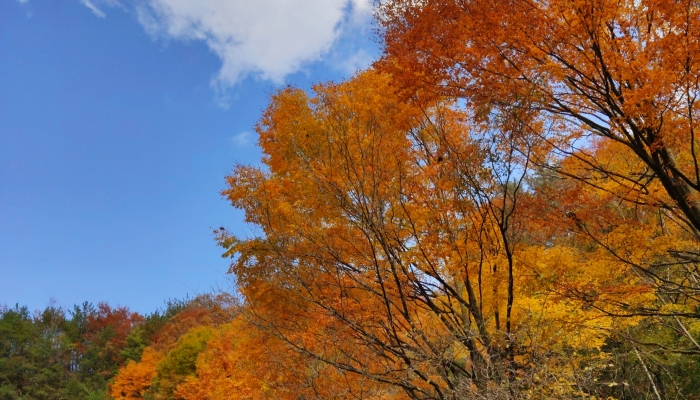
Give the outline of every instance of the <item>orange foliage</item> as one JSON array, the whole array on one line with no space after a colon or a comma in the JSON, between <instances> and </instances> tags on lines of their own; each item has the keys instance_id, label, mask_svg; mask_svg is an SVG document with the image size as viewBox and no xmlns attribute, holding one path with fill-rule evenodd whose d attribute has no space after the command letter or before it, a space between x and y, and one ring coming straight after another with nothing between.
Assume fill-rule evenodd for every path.
<instances>
[{"instance_id":1,"label":"orange foliage","mask_svg":"<svg viewBox=\"0 0 700 400\"><path fill-rule=\"evenodd\" d=\"M231 270L246 301L242 316L231 321L218 311L192 308L180 314L158 334L144 361L126 366L115 379L112 393L126 398L150 392L156 398L376 398L605 398L612 390L598 382L609 364L611 343L630 343L658 398L660 393L637 348L642 345L666 350L678 344L677 354L696 354L700 348L696 341L699 282L700 176L695 131L700 109L695 99L700 92L700 10L693 2L654 1L386 0L378 5L379 22L386 45L384 57L373 68L339 84L316 85L312 95L290 87L275 94L257 127L265 167L236 166L223 193L260 235L245 240L218 230L218 240L233 260ZM673 329L672 346L630 338L639 323L662 319Z\"/></svg>"},{"instance_id":2,"label":"orange foliage","mask_svg":"<svg viewBox=\"0 0 700 400\"><path fill-rule=\"evenodd\" d=\"M208 341L216 331L216 327L230 321L236 312L229 296L219 296L215 297L201 296L191 301L186 308L175 315L153 335L150 346L146 347L139 363L131 361L121 368L110 386L109 393L115 399L141 398L148 396L153 399L172 398L178 386L196 371L196 361L199 353L206 349Z\"/></svg>"},{"instance_id":3,"label":"orange foliage","mask_svg":"<svg viewBox=\"0 0 700 400\"><path fill-rule=\"evenodd\" d=\"M163 356L151 347L145 349L140 362L131 361L121 368L119 372L115 377L110 387L109 394L115 399L133 399L144 398L149 391L152 379L155 377L157 364Z\"/></svg>"},{"instance_id":4,"label":"orange foliage","mask_svg":"<svg viewBox=\"0 0 700 400\"><path fill-rule=\"evenodd\" d=\"M229 179L230 189L224 192L236 207L246 210L246 221L257 224L266 236L243 241L222 233L221 242L236 259L232 267L250 307L249 318L301 354L331 366L324 374L368 378L378 382L374 396L400 396L387 388L401 389L410 396L461 396L469 393L529 391L530 380L540 368L555 384L550 390L558 395L577 393L571 375L572 358L553 356L551 352L572 349L591 351L600 349L613 323L607 309L597 305L625 301L644 302L647 286L623 266L619 279L594 307L588 306L589 298L562 296L562 292L601 286L614 263L599 262L593 274L588 270L598 255L565 248L550 251L543 242L533 241L539 233L535 223L545 225L533 209L541 199L524 185L534 174L529 157L546 157L553 147L546 139L528 136L524 127L511 121L483 119L470 127L462 123L470 116L457 110L451 102L403 103L391 88L391 77L370 70L345 83L315 87L316 97L310 98L300 91L288 89L275 96L258 129L269 172L240 166ZM576 277L573 284L553 279L564 271ZM536 117L520 113L520 118L537 125ZM570 331L570 338L552 333Z\"/></svg>"}]
</instances>

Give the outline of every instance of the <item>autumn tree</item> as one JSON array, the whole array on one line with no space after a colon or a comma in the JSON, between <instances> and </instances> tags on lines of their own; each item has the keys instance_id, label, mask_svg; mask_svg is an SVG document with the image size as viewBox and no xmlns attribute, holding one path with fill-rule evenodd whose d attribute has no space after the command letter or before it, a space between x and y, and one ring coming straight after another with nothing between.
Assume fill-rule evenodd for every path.
<instances>
[{"instance_id":1,"label":"autumn tree","mask_svg":"<svg viewBox=\"0 0 700 400\"><path fill-rule=\"evenodd\" d=\"M345 398L347 393L340 388L344 385L345 380L330 372L332 368L318 361L311 361L288 346L278 338L263 331L250 324L248 320L242 316L229 323L218 328L207 343L206 348L196 359L196 373L187 377L185 381L177 387L176 394L179 398L188 399L233 398L260 399L269 399L328 398Z\"/></svg>"},{"instance_id":2,"label":"autumn tree","mask_svg":"<svg viewBox=\"0 0 700 400\"><path fill-rule=\"evenodd\" d=\"M190 299L169 301L165 309L154 312L145 318L145 323L133 331L139 338L131 336L131 341L136 344L121 351L122 355L134 354L128 361L121 365L108 390L109 394L116 399L148 398L161 399L174 398L178 386L196 372L196 361L200 353L206 349L208 341L217 327L232 320L237 313L237 301L233 296L226 294L206 294Z\"/></svg>"},{"instance_id":3,"label":"autumn tree","mask_svg":"<svg viewBox=\"0 0 700 400\"><path fill-rule=\"evenodd\" d=\"M583 277L589 258L578 258L566 251L554 252L530 240L533 229L529 227L528 204L537 201L527 181L534 177L531 159L545 159L555 149L538 114L525 104L503 104L497 114L478 115L458 109L457 104L441 96L418 102L402 101L389 76L369 70L342 84L316 86L314 98L297 89L285 89L273 98L258 127L266 169L237 166L224 193L260 230L260 236L242 240L220 230L220 242L235 259L231 269L249 306L247 317L264 331L284 341L296 351L346 373L368 377L386 388L397 387L410 398L462 398L469 395L502 398L525 396L570 396L591 391L597 366L587 366L577 355L599 352L614 322L604 309L581 307L580 301L555 301L547 277L556 277L564 259L568 268ZM641 301L645 293L610 293L611 298ZM639 278L627 273L620 283L636 288ZM589 276L589 284L601 279L609 265L602 265L596 274ZM542 134L529 135L534 126ZM593 371L584 379L582 370Z\"/></svg>"},{"instance_id":4,"label":"autumn tree","mask_svg":"<svg viewBox=\"0 0 700 400\"><path fill-rule=\"evenodd\" d=\"M700 9L693 2L639 1L526 2L437 1L417 2L396 0L382 3L378 13L386 45L382 68L392 72L407 95L427 92L467 100L467 108L488 112L504 104L510 104L527 97L529 107L539 113L557 133L552 141L561 157L536 161L567 176L612 192L622 201L651 205L661 210L670 223L681 223L696 239L700 221L697 195L700 184L695 136L700 48L698 41ZM695 262L695 250L680 245L671 255L680 263ZM577 169L563 169L557 163L564 156L578 159ZM601 152L618 152L618 162L613 162ZM692 271L687 279L698 280ZM687 293L698 291L695 285ZM540 134L536 128L530 134Z\"/></svg>"},{"instance_id":5,"label":"autumn tree","mask_svg":"<svg viewBox=\"0 0 700 400\"><path fill-rule=\"evenodd\" d=\"M524 104L548 127L546 139L541 130L528 124L528 134L548 140L554 151L546 158L530 158L533 163L567 183L560 185L570 197L566 198L551 192L546 202L550 225L565 227L579 250L595 250L597 260L607 260L611 268L607 282L591 282L588 288L572 286L565 295L622 318L637 317L671 335L665 339L638 331L622 335L656 399L671 395L663 390L662 374L669 387L678 387L662 361L640 353L698 357L698 333L695 329L698 317L698 229L700 225L698 194L700 187L695 130L698 116L700 7L694 2L660 1L432 1L389 0L380 4L378 12L386 53L378 65L382 70L391 72L405 99L440 97L455 99L477 116L494 114L505 106ZM601 290L632 274L639 274L640 291L645 285L655 297L655 302L602 301Z\"/></svg>"}]
</instances>

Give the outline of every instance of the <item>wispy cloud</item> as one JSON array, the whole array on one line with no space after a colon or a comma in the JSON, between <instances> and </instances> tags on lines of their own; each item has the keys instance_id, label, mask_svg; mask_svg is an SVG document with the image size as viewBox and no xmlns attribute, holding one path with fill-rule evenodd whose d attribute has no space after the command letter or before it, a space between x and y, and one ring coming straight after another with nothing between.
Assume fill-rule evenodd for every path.
<instances>
[{"instance_id":1,"label":"wispy cloud","mask_svg":"<svg viewBox=\"0 0 700 400\"><path fill-rule=\"evenodd\" d=\"M339 68L345 72L351 74L369 67L375 59L373 56L363 49L358 49L354 54L350 55L345 55L342 60L339 64Z\"/></svg>"},{"instance_id":2,"label":"wispy cloud","mask_svg":"<svg viewBox=\"0 0 700 400\"><path fill-rule=\"evenodd\" d=\"M30 19L33 15L31 4L30 5L29 0L16 0L22 8L24 10L25 14Z\"/></svg>"},{"instance_id":3,"label":"wispy cloud","mask_svg":"<svg viewBox=\"0 0 700 400\"><path fill-rule=\"evenodd\" d=\"M251 143L252 139L252 134L249 132L245 131L235 135L231 138L231 142L234 146L239 147L244 147Z\"/></svg>"},{"instance_id":4,"label":"wispy cloud","mask_svg":"<svg viewBox=\"0 0 700 400\"><path fill-rule=\"evenodd\" d=\"M91 10L97 17L101 18L105 18L106 16L104 12L97 7L89 0L81 0L81 3Z\"/></svg>"},{"instance_id":5,"label":"wispy cloud","mask_svg":"<svg viewBox=\"0 0 700 400\"><path fill-rule=\"evenodd\" d=\"M82 4L92 11L97 17L102 18L106 18L106 13L102 10L105 8L118 7L123 9L127 8L118 0L80 0L81 5Z\"/></svg>"}]
</instances>

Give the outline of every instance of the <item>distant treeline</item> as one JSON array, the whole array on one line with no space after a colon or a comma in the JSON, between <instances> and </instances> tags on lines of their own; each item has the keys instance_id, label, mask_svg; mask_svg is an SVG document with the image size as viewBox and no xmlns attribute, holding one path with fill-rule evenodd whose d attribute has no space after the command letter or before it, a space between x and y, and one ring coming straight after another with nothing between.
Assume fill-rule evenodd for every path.
<instances>
[{"instance_id":1,"label":"distant treeline","mask_svg":"<svg viewBox=\"0 0 700 400\"><path fill-rule=\"evenodd\" d=\"M123 307L113 307L104 302L94 305L87 302L69 309L51 305L40 311L31 312L26 306L0 307L0 399L109 399L108 391L111 381L120 368L131 361L140 362L144 348L154 344L172 341L195 325L217 324L229 320L235 313L234 298L224 295L205 295L198 297L167 301L164 308L144 316ZM189 362L194 365L193 353Z\"/></svg>"}]
</instances>

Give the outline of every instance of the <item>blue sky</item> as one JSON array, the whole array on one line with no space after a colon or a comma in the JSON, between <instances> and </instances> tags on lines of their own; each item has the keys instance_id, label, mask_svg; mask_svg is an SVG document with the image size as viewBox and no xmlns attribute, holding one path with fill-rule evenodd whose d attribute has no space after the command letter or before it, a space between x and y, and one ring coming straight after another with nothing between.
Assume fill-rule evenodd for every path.
<instances>
[{"instance_id":1,"label":"blue sky","mask_svg":"<svg viewBox=\"0 0 700 400\"><path fill-rule=\"evenodd\" d=\"M230 285L225 273L229 263L215 243L210 229L223 226L240 236L251 232L242 222L243 216L220 197L226 175L236 163L255 164L260 158L253 126L276 88L289 84L305 88L320 81L344 79L358 68L366 67L379 52L372 38L370 0L0 0L0 305L27 305L34 310L45 307L53 297L61 307L85 301L104 301L147 313L161 306L166 299L194 295Z\"/></svg>"}]
</instances>

